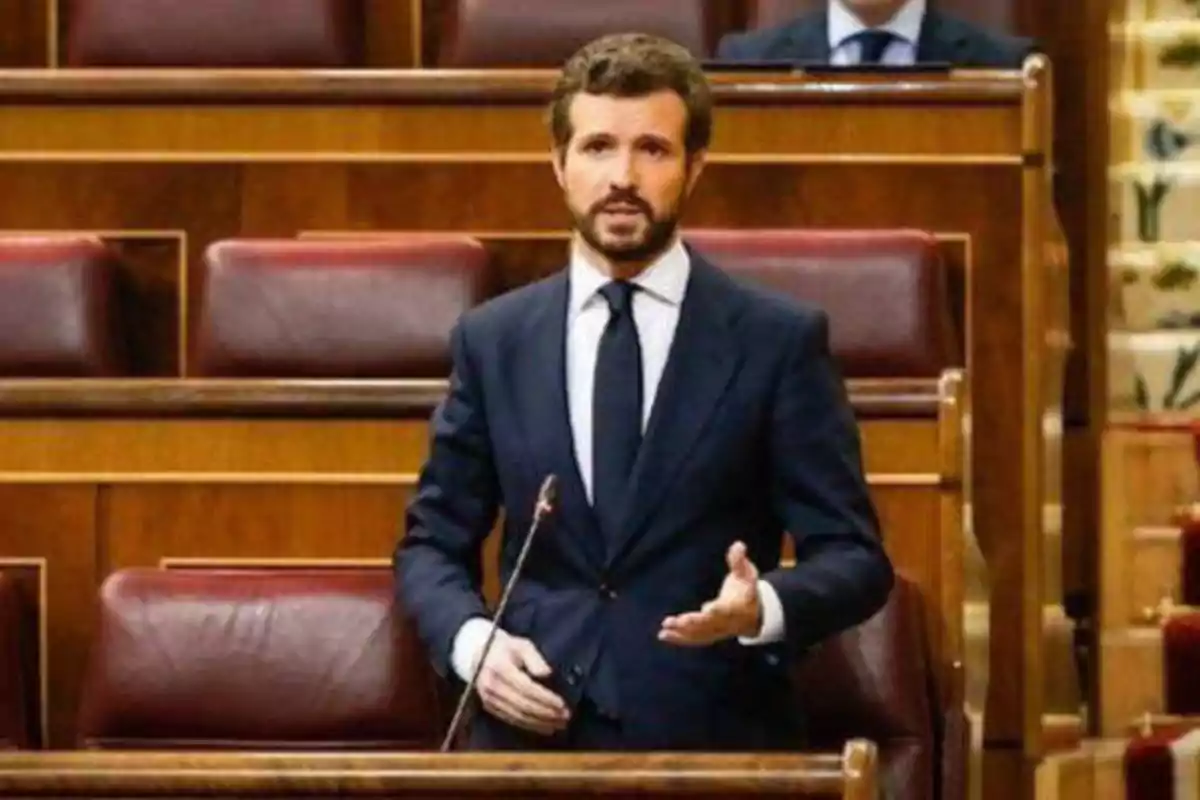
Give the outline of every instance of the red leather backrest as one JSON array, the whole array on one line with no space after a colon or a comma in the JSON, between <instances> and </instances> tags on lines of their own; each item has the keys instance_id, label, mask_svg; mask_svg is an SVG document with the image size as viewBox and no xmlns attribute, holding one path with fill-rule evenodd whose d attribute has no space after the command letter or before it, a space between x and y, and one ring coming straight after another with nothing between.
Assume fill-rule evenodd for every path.
<instances>
[{"instance_id":1,"label":"red leather backrest","mask_svg":"<svg viewBox=\"0 0 1200 800\"><path fill-rule=\"evenodd\" d=\"M315 378L444 378L450 371L449 336L459 316L489 294L488 257L483 245L466 237L417 236L362 241L286 240L230 240L212 245L194 277L195 306L191 315L189 375L212 377Z\"/></svg>"},{"instance_id":2,"label":"red leather backrest","mask_svg":"<svg viewBox=\"0 0 1200 800\"><path fill-rule=\"evenodd\" d=\"M327 68L355 66L361 63L364 37L362 0L71 0L66 8L67 42L67 65L78 67L242 67Z\"/></svg>"},{"instance_id":3,"label":"red leather backrest","mask_svg":"<svg viewBox=\"0 0 1200 800\"><path fill-rule=\"evenodd\" d=\"M698 57L708 55L720 35L709 0L607 0L603 2L565 2L561 0L447 0L442 12L441 33L436 60L439 67L559 67L582 45L603 35L628 31L637 31L664 36L688 48Z\"/></svg>"},{"instance_id":4,"label":"red leather backrest","mask_svg":"<svg viewBox=\"0 0 1200 800\"><path fill-rule=\"evenodd\" d=\"M119 375L125 371L125 353L119 329L117 265L115 254L94 237L57 236L53 237L0 237L0 377L99 377Z\"/></svg>"},{"instance_id":5,"label":"red leather backrest","mask_svg":"<svg viewBox=\"0 0 1200 800\"><path fill-rule=\"evenodd\" d=\"M135 569L115 573L104 582L100 594L100 621L85 687L79 728L81 745L88 748L371 749L427 749L436 747L444 730L444 698L413 624L395 605L394 577L388 568L372 569L245 571L190 571Z\"/></svg>"},{"instance_id":6,"label":"red leather backrest","mask_svg":"<svg viewBox=\"0 0 1200 800\"><path fill-rule=\"evenodd\" d=\"M830 317L831 347L847 378L937 377L945 368L962 365L961 340L953 321L950 282L934 236L921 231L691 230L684 237L695 250L729 272L825 310Z\"/></svg>"},{"instance_id":7,"label":"red leather backrest","mask_svg":"<svg viewBox=\"0 0 1200 800\"><path fill-rule=\"evenodd\" d=\"M798 17L821 10L827 4L828 0L748 0L748 20L752 29L772 27L785 24Z\"/></svg>"},{"instance_id":8,"label":"red leather backrest","mask_svg":"<svg viewBox=\"0 0 1200 800\"><path fill-rule=\"evenodd\" d=\"M940 724L935 717L937 707L924 627L919 586L898 575L892 594L883 609L866 622L824 642L803 656L795 668L796 696L813 746L820 749L839 748L849 738L862 737L875 741L880 749L882 796L899 800L926 800L933 797L940 746Z\"/></svg>"}]
</instances>

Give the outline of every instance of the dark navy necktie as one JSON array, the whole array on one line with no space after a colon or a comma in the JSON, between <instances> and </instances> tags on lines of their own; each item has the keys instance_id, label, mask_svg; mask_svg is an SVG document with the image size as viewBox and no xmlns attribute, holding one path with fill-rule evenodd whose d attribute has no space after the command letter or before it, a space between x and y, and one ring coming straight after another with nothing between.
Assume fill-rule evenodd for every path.
<instances>
[{"instance_id":1,"label":"dark navy necktie","mask_svg":"<svg viewBox=\"0 0 1200 800\"><path fill-rule=\"evenodd\" d=\"M852 39L860 43L861 51L859 60L861 64L880 64L885 52L890 44L898 39L894 34L884 30L869 29L856 34Z\"/></svg>"},{"instance_id":2,"label":"dark navy necktie","mask_svg":"<svg viewBox=\"0 0 1200 800\"><path fill-rule=\"evenodd\" d=\"M613 281L599 291L610 307L610 318L600 340L594 378L593 401L593 506L605 537L610 539L617 534L629 487L629 480L642 440L643 379L641 350L632 307L635 285L625 281Z\"/></svg>"}]
</instances>

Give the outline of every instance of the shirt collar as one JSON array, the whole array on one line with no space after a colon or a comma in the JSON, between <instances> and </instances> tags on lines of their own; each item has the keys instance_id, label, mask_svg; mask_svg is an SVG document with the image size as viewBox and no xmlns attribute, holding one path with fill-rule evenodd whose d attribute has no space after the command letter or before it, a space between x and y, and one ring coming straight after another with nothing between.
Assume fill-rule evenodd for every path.
<instances>
[{"instance_id":1,"label":"shirt collar","mask_svg":"<svg viewBox=\"0 0 1200 800\"><path fill-rule=\"evenodd\" d=\"M891 20L877 29L886 31L906 42L914 45L918 43L927 5L927 0L909 0ZM840 0L832 0L828 16L830 46L833 50L841 47L850 38L868 29Z\"/></svg>"},{"instance_id":2,"label":"shirt collar","mask_svg":"<svg viewBox=\"0 0 1200 800\"><path fill-rule=\"evenodd\" d=\"M682 304L691 270L690 256L678 237L667 250L631 281L648 294L669 305L678 306ZM598 295L599 290L611 281L610 277L597 270L586 258L577 243L572 249L569 271L570 279L569 315L573 317Z\"/></svg>"}]
</instances>

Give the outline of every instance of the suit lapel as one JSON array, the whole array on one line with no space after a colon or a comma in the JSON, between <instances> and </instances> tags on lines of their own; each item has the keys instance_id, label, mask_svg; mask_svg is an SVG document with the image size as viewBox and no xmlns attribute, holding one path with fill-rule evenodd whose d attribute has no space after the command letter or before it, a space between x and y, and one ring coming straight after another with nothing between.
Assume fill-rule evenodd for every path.
<instances>
[{"instance_id":1,"label":"suit lapel","mask_svg":"<svg viewBox=\"0 0 1200 800\"><path fill-rule=\"evenodd\" d=\"M918 44L917 62L957 64L964 62L969 41L962 31L956 31L954 26L947 23L944 18L935 11L931 10L925 14Z\"/></svg>"},{"instance_id":2,"label":"suit lapel","mask_svg":"<svg viewBox=\"0 0 1200 800\"><path fill-rule=\"evenodd\" d=\"M581 548L593 565L603 562L604 542L585 490L575 456L573 435L570 423L566 381L566 321L569 287L567 275L565 271L546 282L547 296L536 300L516 347L508 359L513 375L512 385L521 428L536 470L535 478L539 484L548 473L556 475L559 482L559 501L558 518L577 532Z\"/></svg>"},{"instance_id":3,"label":"suit lapel","mask_svg":"<svg viewBox=\"0 0 1200 800\"><path fill-rule=\"evenodd\" d=\"M783 57L800 62L827 64L831 56L828 28L828 17L826 12L818 12L799 19L792 25L789 40Z\"/></svg>"},{"instance_id":4,"label":"suit lapel","mask_svg":"<svg viewBox=\"0 0 1200 800\"><path fill-rule=\"evenodd\" d=\"M631 490L620 540L610 543L608 559L610 566L635 542L649 524L677 478L740 365L740 354L731 330L735 309L727 277L693 253L691 275L665 370L660 383L645 436L631 478Z\"/></svg>"}]
</instances>

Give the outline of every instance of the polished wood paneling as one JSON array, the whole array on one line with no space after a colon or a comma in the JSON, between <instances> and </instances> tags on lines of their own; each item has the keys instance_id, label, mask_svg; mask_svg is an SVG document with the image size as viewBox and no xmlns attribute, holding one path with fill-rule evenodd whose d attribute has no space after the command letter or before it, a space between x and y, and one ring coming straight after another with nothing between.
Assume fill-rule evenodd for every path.
<instances>
[{"instance_id":1,"label":"polished wood paneling","mask_svg":"<svg viewBox=\"0 0 1200 800\"><path fill-rule=\"evenodd\" d=\"M1098 722L1101 735L1123 736L1145 715L1165 712L1163 645L1160 623L1179 599L1181 551L1178 524L1180 516L1191 512L1200 482L1194 439L1188 424L1173 426L1168 419L1160 426L1114 425L1104 432L1102 468L1104 505L1099 540L1100 593L1098 646Z\"/></svg>"},{"instance_id":2,"label":"polished wood paneling","mask_svg":"<svg viewBox=\"0 0 1200 800\"><path fill-rule=\"evenodd\" d=\"M48 635L47 583L48 571L46 558L0 557L0 571L16 587L20 627L20 640L24 648L22 662L22 680L26 693L23 699L26 718L29 722L31 741L34 747L42 745L46 739L48 723L46 715L49 695L49 681L46 672L46 643Z\"/></svg>"},{"instance_id":3,"label":"polished wood paneling","mask_svg":"<svg viewBox=\"0 0 1200 800\"><path fill-rule=\"evenodd\" d=\"M284 567L318 563L387 563L403 529L403 510L427 450L429 404L435 400L426 382L365 384L361 391L377 405L348 400L353 385L342 382L249 382L231 399L229 382L192 382L172 395L170 382L147 383L43 381L0 386L0 433L7 445L0 467L0 521L0 545L8 553L45 557L51 578L48 620L56 645L50 648L52 744L68 745L92 626L94 594L105 575L123 567L190 564ZM962 662L962 526L961 445L945 440L961 435L959 385L951 376L940 382L851 382L850 395L859 407L869 481L880 512L886 545L899 568L925 588L927 621L947 703L961 702L961 683L953 678ZM275 412L288 400L287 417L250 416L248 389L256 385ZM494 555L499 539L490 538L484 592L493 600L498 592ZM21 395L49 398L59 416L35 418ZM207 418L217 399L240 404L241 419ZM395 419L415 412L409 403L419 397L427 404L419 420ZM154 417L150 400L163 399L166 414ZM2 416L5 398L23 415ZM365 418L336 416L355 409L371 411ZM63 558L69 583L55 582ZM107 403L97 399L108 391L118 396ZM7 547L19 539L24 549Z\"/></svg>"},{"instance_id":4,"label":"polished wood paneling","mask_svg":"<svg viewBox=\"0 0 1200 800\"><path fill-rule=\"evenodd\" d=\"M44 67L51 64L49 27L50 23L50 9L47 0L0 0L0 48L0 67Z\"/></svg>"},{"instance_id":5,"label":"polished wood paneling","mask_svg":"<svg viewBox=\"0 0 1200 800\"><path fill-rule=\"evenodd\" d=\"M1069 4L1021 0L1018 29L1035 37L1053 58L1055 93L1055 203L1070 251L1070 326L1073 348L1067 363L1064 406L1068 445L1064 458L1065 466L1062 581L1064 596L1073 612L1095 630L1100 594L1098 531L1101 525L1100 443L1108 406L1107 368L1109 208L1108 172L1110 137L1110 70L1109 16L1115 5L1098 0ZM1098 700L1098 685L1085 687L1093 706Z\"/></svg>"},{"instance_id":6,"label":"polished wood paneling","mask_svg":"<svg viewBox=\"0 0 1200 800\"><path fill-rule=\"evenodd\" d=\"M321 424L296 420L198 419L157 421L147 418L91 421L84 419L27 419L4 421L5 448L0 448L0 470L6 480L30 480L29 475L66 476L141 476L141 480L161 480L166 473L246 475L284 473L303 479L303 474L328 475L361 473L393 475L418 471L429 436L423 423L374 420L336 420Z\"/></svg>"},{"instance_id":7,"label":"polished wood paneling","mask_svg":"<svg viewBox=\"0 0 1200 800\"><path fill-rule=\"evenodd\" d=\"M852 800L868 800L877 796L878 756L874 744L854 739L838 754L746 755L708 754L629 754L625 755L509 754L249 754L82 753L47 756L0 753L0 795L91 797L107 796L172 797L195 795L244 796L300 795L314 797L433 797L573 797L595 793L614 796L678 797L693 796L739 797L765 795Z\"/></svg>"},{"instance_id":8,"label":"polished wood paneling","mask_svg":"<svg viewBox=\"0 0 1200 800\"><path fill-rule=\"evenodd\" d=\"M1036 772L1036 800L1093 800L1098 797L1107 800L1119 800L1125 796L1123 763L1126 743L1122 740L1091 740L1067 752L1055 753L1039 765Z\"/></svg>"},{"instance_id":9,"label":"polished wood paneling","mask_svg":"<svg viewBox=\"0 0 1200 800\"><path fill-rule=\"evenodd\" d=\"M411 68L421 65L421 24L418 0L365 0L366 24L366 62L369 67L399 68Z\"/></svg>"},{"instance_id":10,"label":"polished wood paneling","mask_svg":"<svg viewBox=\"0 0 1200 800\"><path fill-rule=\"evenodd\" d=\"M105 534L99 571L105 575L115 570L141 566L158 566L162 559L284 558L325 559L388 559L403 530L403 510L413 487L403 482L393 486L347 485L290 485L282 483L259 485L206 484L199 481L184 485L115 484L107 487L104 522Z\"/></svg>"},{"instance_id":11,"label":"polished wood paneling","mask_svg":"<svg viewBox=\"0 0 1200 800\"><path fill-rule=\"evenodd\" d=\"M99 491L96 486L27 485L19 487L0 483L0 554L0 568L6 569L6 559L44 560L45 606L38 609L47 616L47 640L41 663L50 692L48 716L49 743L59 747L72 744L83 666L86 662L95 606L95 593L98 582L96 563L96 544L100 534L97 517Z\"/></svg>"}]
</instances>

